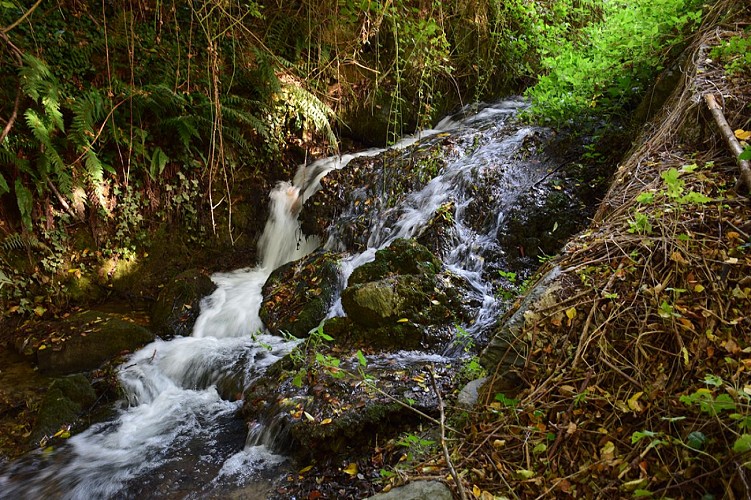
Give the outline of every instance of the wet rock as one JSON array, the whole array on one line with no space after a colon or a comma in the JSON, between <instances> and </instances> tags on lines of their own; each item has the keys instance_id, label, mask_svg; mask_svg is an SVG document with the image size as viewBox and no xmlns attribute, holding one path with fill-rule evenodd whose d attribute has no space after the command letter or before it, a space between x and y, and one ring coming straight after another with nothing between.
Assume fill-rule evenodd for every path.
<instances>
[{"instance_id":1,"label":"wet rock","mask_svg":"<svg viewBox=\"0 0 751 500\"><path fill-rule=\"evenodd\" d=\"M56 379L51 383L47 392L41 403L35 424L30 437L30 443L38 443L45 436L51 437L65 425L76 427L78 418L96 402L96 394L88 380L82 373Z\"/></svg>"},{"instance_id":2,"label":"wet rock","mask_svg":"<svg viewBox=\"0 0 751 500\"><path fill-rule=\"evenodd\" d=\"M447 338L449 333L445 329L435 328L426 328L410 322L400 323L394 323L387 326L375 328L364 327L348 317L336 317L325 320L324 331L336 340L337 345L361 347L382 350L414 350L434 343L441 339Z\"/></svg>"},{"instance_id":3,"label":"wet rock","mask_svg":"<svg viewBox=\"0 0 751 500\"><path fill-rule=\"evenodd\" d=\"M372 347L390 347L398 349L408 349L434 344L445 337L446 332L441 325L450 325L467 317L463 300L466 283L457 276L447 272L441 272L441 263L427 248L411 239L397 239L388 247L376 252L375 260L354 270L348 281L349 285L342 293L341 297L343 309L356 327L347 333L349 340L361 341Z\"/></svg>"},{"instance_id":4,"label":"wet rock","mask_svg":"<svg viewBox=\"0 0 751 500\"><path fill-rule=\"evenodd\" d=\"M376 252L374 261L364 264L353 271L348 280L348 285L356 285L380 280L395 275L418 275L432 277L441 270L442 265L439 259L424 246L412 239L399 238L395 240L387 247Z\"/></svg>"},{"instance_id":5,"label":"wet rock","mask_svg":"<svg viewBox=\"0 0 751 500\"><path fill-rule=\"evenodd\" d=\"M532 193L522 196L518 202L507 214L498 236L499 245L507 250L506 257L506 269L515 272L522 272L539 264L539 259L547 255L556 255L571 235L582 228L587 221L581 216L590 210L585 203L571 191L562 189L561 184L554 183L550 186L544 185L534 189ZM557 185L561 190L554 189Z\"/></svg>"},{"instance_id":6,"label":"wet rock","mask_svg":"<svg viewBox=\"0 0 751 500\"><path fill-rule=\"evenodd\" d=\"M437 400L429 387L427 367L420 365L401 365L385 360L365 367L360 366L354 353L343 354L340 350L323 348L302 363L287 361L272 368L245 393L243 414L251 429L250 441L267 444L278 451L290 454L301 460L329 459L371 446L421 421L423 413L434 417L438 413ZM437 366L435 376L439 387L448 393L443 384L450 384L448 370Z\"/></svg>"},{"instance_id":7,"label":"wet rock","mask_svg":"<svg viewBox=\"0 0 751 500\"><path fill-rule=\"evenodd\" d=\"M180 274L162 289L152 310L151 325L154 333L164 339L169 339L175 336L186 336L190 334L200 311L200 303L203 298L209 295L216 289L216 285L212 282L207 272L197 269L191 269Z\"/></svg>"},{"instance_id":8,"label":"wet rock","mask_svg":"<svg viewBox=\"0 0 751 500\"><path fill-rule=\"evenodd\" d=\"M380 493L369 497L369 500L452 500L453 496L450 489L444 484L437 481L415 481L406 485L395 488L386 493Z\"/></svg>"},{"instance_id":9,"label":"wet rock","mask_svg":"<svg viewBox=\"0 0 751 500\"><path fill-rule=\"evenodd\" d=\"M441 205L435 212L424 228L417 234L416 241L431 251L432 253L441 258L446 257L458 238L458 234L455 226L454 215L456 208L454 201L450 201Z\"/></svg>"},{"instance_id":10,"label":"wet rock","mask_svg":"<svg viewBox=\"0 0 751 500\"><path fill-rule=\"evenodd\" d=\"M407 275L399 275L376 281L352 285L346 288L342 294L342 304L347 315L364 327L375 328L409 322L423 325L432 324L442 324L454 321L456 318L449 306L450 301L447 295L437 288L437 281L427 276Z\"/></svg>"},{"instance_id":11,"label":"wet rock","mask_svg":"<svg viewBox=\"0 0 751 500\"><path fill-rule=\"evenodd\" d=\"M62 375L88 371L97 368L106 361L126 352L132 351L153 340L154 334L125 315L92 311L87 311L58 322L42 322L26 327L25 331L34 330L37 336L27 337L22 346L22 350L35 356L41 373L55 375Z\"/></svg>"},{"instance_id":12,"label":"wet rock","mask_svg":"<svg viewBox=\"0 0 751 500\"><path fill-rule=\"evenodd\" d=\"M286 264L273 271L262 288L263 299L259 314L266 327L274 334L285 332L299 338L305 338L311 329L316 328L325 317L330 307L335 300L341 287L338 268L339 254L323 251L317 251L297 261Z\"/></svg>"},{"instance_id":13,"label":"wet rock","mask_svg":"<svg viewBox=\"0 0 751 500\"><path fill-rule=\"evenodd\" d=\"M386 222L398 219L401 214L395 208L412 192L422 188L444 168L447 158L453 153L454 143L450 137L438 135L403 149L392 149L376 156L362 156L351 160L345 168L329 172L321 181L321 189L305 201L305 209L300 215L303 233L320 236L324 241L330 238L338 244L341 250L360 252L366 249L373 231Z\"/></svg>"}]
</instances>

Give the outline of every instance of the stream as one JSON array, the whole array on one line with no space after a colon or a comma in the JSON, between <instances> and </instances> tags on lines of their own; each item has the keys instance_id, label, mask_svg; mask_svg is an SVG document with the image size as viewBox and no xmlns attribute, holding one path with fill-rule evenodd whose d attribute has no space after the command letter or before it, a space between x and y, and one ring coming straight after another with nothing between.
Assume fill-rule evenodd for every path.
<instances>
[{"instance_id":1,"label":"stream","mask_svg":"<svg viewBox=\"0 0 751 500\"><path fill-rule=\"evenodd\" d=\"M544 129L507 124L524 104L518 99L467 110L440 122L435 128L403 140L391 147L408 155L421 145L450 134L465 138L466 147L418 191L407 195L402 202L370 218L365 251L352 251L338 237L337 224L347 224L347 212L333 223L326 242L318 237L301 237L300 201L310 199L320 187L320 180L333 169L342 169L356 157L383 154L377 149L323 159L301 168L293 181L281 183L270 193L270 215L259 243L259 266L211 276L218 289L204 300L191 336L156 341L137 351L118 370L125 395L113 418L70 438L65 444L51 451L36 451L0 468L0 498L66 498L77 499L151 497L170 498L263 498L270 495L272 481L285 474L290 461L274 452L274 443L248 438L248 428L238 415L242 400L222 397L216 387L229 377L247 389L266 369L290 352L300 341L267 334L258 314L262 299L261 288L274 268L302 257L321 246L349 254L340 265L343 283L355 268L374 259L376 249L386 247L397 238L415 237L442 204L453 200L453 232L443 259L445 266L468 283L472 296L474 320L464 327L480 343L484 342L502 310L503 302L496 297L497 273L489 273L486 263L503 258L504 250L498 247L497 234L512 203L551 173L549 165L534 162L521 169L506 168L505 158L518 153L527 138ZM507 169L494 181L496 190L482 224L469 222L474 190L482 169ZM387 355L403 364L456 358L465 352L453 342L433 352L401 352ZM329 317L344 315L340 300L328 312ZM376 365L380 360L375 355L369 360Z\"/></svg>"}]
</instances>

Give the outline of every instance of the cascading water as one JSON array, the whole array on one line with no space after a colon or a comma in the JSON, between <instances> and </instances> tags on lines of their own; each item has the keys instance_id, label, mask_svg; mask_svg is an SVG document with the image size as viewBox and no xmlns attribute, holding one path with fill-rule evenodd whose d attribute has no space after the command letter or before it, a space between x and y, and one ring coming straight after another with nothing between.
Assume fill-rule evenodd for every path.
<instances>
[{"instance_id":1,"label":"cascading water","mask_svg":"<svg viewBox=\"0 0 751 500\"><path fill-rule=\"evenodd\" d=\"M127 398L113 420L95 425L52 453L34 453L0 470L0 496L10 498L105 498L143 495L212 496L232 485L237 489L253 483L253 474L284 460L262 444L244 445L245 426L236 415L241 402L232 400L234 393L244 390L271 365L291 350L297 343L276 336L260 334L265 330L258 316L262 286L274 268L303 256L320 246L318 239L303 237L297 217L303 203L317 191L320 179L333 169L341 168L357 156L380 154L381 150L373 150L325 159L300 169L292 183L280 183L272 193L270 215L259 243L260 264L255 268L213 275L217 290L204 300L192 336L153 342L134 354L118 371ZM518 128L485 143L452 162L418 192L410 194L402 204L374 217L370 224L368 249L344 260L341 271L344 281L354 268L374 258L375 252L397 238L414 236L442 203L453 199L456 235L444 263L472 285L480 305L470 330L477 336L497 317L496 301L483 277L484 256L495 244L495 233L507 199L495 200L496 222L480 233L465 223L464 212L472 198L468 187L474 174L498 157L516 150L532 129ZM460 120L446 119L433 130L422 133L423 138L435 133L469 128L475 131L497 128L522 105L519 101L507 101L486 108ZM508 199L516 197L519 186L530 183L530 173L520 173L505 178ZM413 136L393 147L405 148L420 138ZM334 235L324 245L330 248L342 247ZM332 308L328 316L344 314L339 303Z\"/></svg>"}]
</instances>

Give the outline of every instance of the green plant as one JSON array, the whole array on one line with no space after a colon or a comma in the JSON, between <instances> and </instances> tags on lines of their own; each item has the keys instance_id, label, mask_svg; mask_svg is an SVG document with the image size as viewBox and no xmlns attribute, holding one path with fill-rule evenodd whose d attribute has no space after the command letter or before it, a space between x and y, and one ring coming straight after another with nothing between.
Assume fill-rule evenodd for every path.
<instances>
[{"instance_id":1,"label":"green plant","mask_svg":"<svg viewBox=\"0 0 751 500\"><path fill-rule=\"evenodd\" d=\"M525 92L532 101L529 116L541 121L562 124L575 118L579 121L588 116L614 117L625 107L632 105L646 89L656 72L661 69L670 48L681 43L690 28L697 25L701 17L701 2L693 0L639 0L623 4L606 2L601 4L601 20L582 27L576 39L556 38L556 42L542 58L544 73L535 85Z\"/></svg>"},{"instance_id":2,"label":"green plant","mask_svg":"<svg viewBox=\"0 0 751 500\"><path fill-rule=\"evenodd\" d=\"M724 41L710 51L710 57L719 61L723 66L727 74L731 76L738 76L745 73L747 74L751 73L751 37L748 30L745 33L734 36Z\"/></svg>"}]
</instances>

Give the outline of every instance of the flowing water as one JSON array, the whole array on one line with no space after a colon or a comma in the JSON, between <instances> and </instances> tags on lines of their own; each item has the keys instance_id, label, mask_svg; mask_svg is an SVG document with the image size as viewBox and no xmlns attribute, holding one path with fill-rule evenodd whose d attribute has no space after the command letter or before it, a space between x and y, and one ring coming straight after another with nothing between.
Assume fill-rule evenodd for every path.
<instances>
[{"instance_id":1,"label":"flowing water","mask_svg":"<svg viewBox=\"0 0 751 500\"><path fill-rule=\"evenodd\" d=\"M265 334L258 314L262 285L274 268L301 257L322 244L315 238L300 238L300 200L308 199L319 187L319 180L332 169L344 167L355 156L380 154L381 150L370 150L355 154L329 158L301 168L292 182L281 183L271 194L270 215L259 243L260 262L258 267L213 275L217 290L203 302L192 336L153 342L131 356L118 370L126 396L114 419L95 425L52 452L35 452L0 469L0 498L43 498L208 497L222 497L229 492L240 492L249 498L262 498L266 494L263 486L285 458L273 453L265 444L245 443L247 429L237 414L241 403L221 389L231 379L234 387L245 388L297 344L292 341ZM410 237L422 228L440 205L450 199L455 202L456 235L444 263L468 281L476 294L476 321L466 327L479 337L499 314L491 285L485 282L483 268L488 252L497 251L494 234L503 217L503 207L526 186L543 176L545 171L511 172L503 179L506 194L495 201L495 222L479 233L464 223L464 211L472 199L467 188L478 171L496 164L517 149L533 129L516 127L502 133L504 122L520 108L520 101L505 101L457 119L447 118L434 129L403 141L393 147L404 149L416 141L441 132L483 134L478 147L454 160L420 191L409 195L403 204L372 220L368 249L342 262L343 280L356 267L374 258L375 251L399 237ZM401 363L422 359L434 359L437 354L399 353L390 355ZM331 309L329 316L344 314L339 303ZM330 248L342 247L334 237L324 244Z\"/></svg>"}]
</instances>

